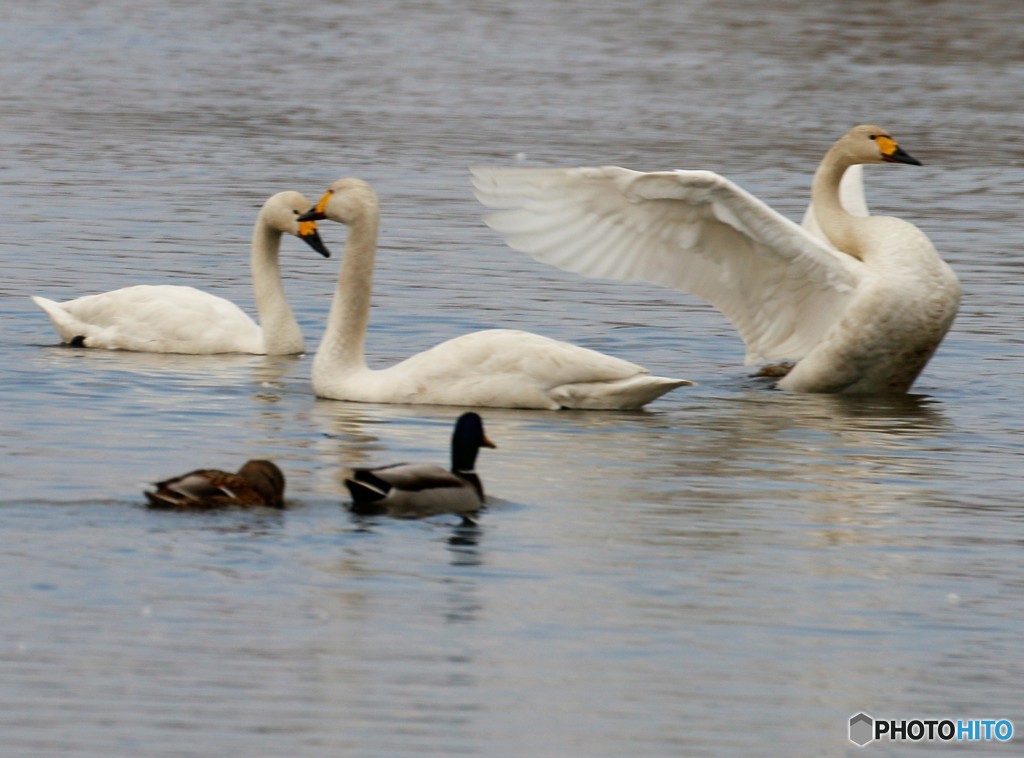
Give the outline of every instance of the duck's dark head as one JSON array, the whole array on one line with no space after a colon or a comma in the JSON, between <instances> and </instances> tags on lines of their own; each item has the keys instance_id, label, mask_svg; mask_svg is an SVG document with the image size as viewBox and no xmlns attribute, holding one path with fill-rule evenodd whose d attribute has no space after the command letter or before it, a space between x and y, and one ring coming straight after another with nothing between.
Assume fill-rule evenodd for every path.
<instances>
[{"instance_id":1,"label":"duck's dark head","mask_svg":"<svg viewBox=\"0 0 1024 758\"><path fill-rule=\"evenodd\" d=\"M481 447L494 448L498 447L485 435L482 418L476 412L468 412L459 417L456 423L452 438L452 471L459 472L473 472L478 452Z\"/></svg>"},{"instance_id":2,"label":"duck's dark head","mask_svg":"<svg viewBox=\"0 0 1024 758\"><path fill-rule=\"evenodd\" d=\"M247 481L258 492L262 495L267 505L279 508L284 508L285 477L280 468L272 462L267 460L249 460L238 470L238 475Z\"/></svg>"}]
</instances>

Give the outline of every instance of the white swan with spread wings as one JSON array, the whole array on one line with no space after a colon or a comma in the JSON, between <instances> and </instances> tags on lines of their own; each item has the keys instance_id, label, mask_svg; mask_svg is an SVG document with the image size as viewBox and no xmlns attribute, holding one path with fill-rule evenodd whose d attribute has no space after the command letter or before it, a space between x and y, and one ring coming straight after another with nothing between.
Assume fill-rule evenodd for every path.
<instances>
[{"instance_id":1,"label":"white swan with spread wings","mask_svg":"<svg viewBox=\"0 0 1024 758\"><path fill-rule=\"evenodd\" d=\"M920 165L882 128L862 124L841 137L826 154L815 174L807 228L797 225L727 179L710 171L679 170L644 173L616 167L563 169L472 168L477 198L496 211L486 221L514 248L560 268L594 277L657 283L695 294L713 304L734 324L746 344L748 364L766 361L796 361L795 367L777 384L782 389L805 392L906 393L951 326L961 297L958 279L925 235L914 225L894 217L868 216L857 169L843 182L846 171L861 164L889 162Z\"/></svg>"}]
</instances>

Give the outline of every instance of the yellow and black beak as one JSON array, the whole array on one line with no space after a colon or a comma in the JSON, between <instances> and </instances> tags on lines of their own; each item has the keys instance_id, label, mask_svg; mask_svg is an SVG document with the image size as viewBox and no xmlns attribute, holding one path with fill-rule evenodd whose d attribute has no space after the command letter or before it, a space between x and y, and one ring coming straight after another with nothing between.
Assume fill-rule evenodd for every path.
<instances>
[{"instance_id":1,"label":"yellow and black beak","mask_svg":"<svg viewBox=\"0 0 1024 758\"><path fill-rule=\"evenodd\" d=\"M489 438L484 434L482 439L481 446L493 449L497 449L497 445Z\"/></svg>"},{"instance_id":2,"label":"yellow and black beak","mask_svg":"<svg viewBox=\"0 0 1024 758\"><path fill-rule=\"evenodd\" d=\"M313 208L298 217L300 222L314 222L326 219L325 209L330 198L333 193L329 191L324 194Z\"/></svg>"},{"instance_id":3,"label":"yellow and black beak","mask_svg":"<svg viewBox=\"0 0 1024 758\"><path fill-rule=\"evenodd\" d=\"M894 139L884 135L876 137L876 142L882 154L883 161L888 162L902 163L912 165L923 165L920 161L902 149Z\"/></svg>"},{"instance_id":4,"label":"yellow and black beak","mask_svg":"<svg viewBox=\"0 0 1024 758\"><path fill-rule=\"evenodd\" d=\"M330 252L323 242L318 232L315 220L306 219L304 215L299 217L299 232L298 236L317 252L326 258L330 258Z\"/></svg>"}]
</instances>

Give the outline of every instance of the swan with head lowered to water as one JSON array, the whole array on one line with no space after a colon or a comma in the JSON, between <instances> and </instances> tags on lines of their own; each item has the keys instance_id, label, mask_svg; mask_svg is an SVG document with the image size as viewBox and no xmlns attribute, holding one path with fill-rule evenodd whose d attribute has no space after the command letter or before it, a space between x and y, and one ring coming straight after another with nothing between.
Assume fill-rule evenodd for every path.
<instances>
[{"instance_id":1,"label":"swan with head lowered to water","mask_svg":"<svg viewBox=\"0 0 1024 758\"><path fill-rule=\"evenodd\" d=\"M326 258L330 255L319 236L315 222L300 222L298 217L313 206L300 192L286 191L271 196L262 206L254 227L251 248L251 272L256 304L260 319L259 325L233 302L188 286L168 285L137 285L63 302L32 296L32 300L47 313L63 342L79 347L146 352L193 354L241 353L286 355L304 353L304 341L298 324L286 299L279 268L279 254L282 235L286 233L297 236Z\"/></svg>"},{"instance_id":2,"label":"swan with head lowered to water","mask_svg":"<svg viewBox=\"0 0 1024 758\"><path fill-rule=\"evenodd\" d=\"M888 394L907 392L950 328L959 307L960 287L956 276L920 229L898 218L868 215L860 183L860 164L897 163L920 165L882 128L863 124L852 129L827 151L813 179L811 209L802 228L725 178L710 171L679 170L644 173L617 167L562 169L472 168L477 198L496 211L486 220L513 248L563 269L590 276L661 284L698 295L718 308L737 328L747 347L746 362L791 361L796 364L777 384L782 389L801 392Z\"/></svg>"},{"instance_id":3,"label":"swan with head lowered to water","mask_svg":"<svg viewBox=\"0 0 1024 758\"><path fill-rule=\"evenodd\" d=\"M349 227L344 255L326 330L313 362L313 389L318 396L331 399L379 403L426 404L547 409L635 409L690 381L653 376L640 366L618 358L523 331L507 329L486 330L454 338L383 370L368 369L363 351L369 316L380 212L377 194L365 181L351 178L334 181L314 210L301 216L300 220L332 219Z\"/></svg>"}]
</instances>

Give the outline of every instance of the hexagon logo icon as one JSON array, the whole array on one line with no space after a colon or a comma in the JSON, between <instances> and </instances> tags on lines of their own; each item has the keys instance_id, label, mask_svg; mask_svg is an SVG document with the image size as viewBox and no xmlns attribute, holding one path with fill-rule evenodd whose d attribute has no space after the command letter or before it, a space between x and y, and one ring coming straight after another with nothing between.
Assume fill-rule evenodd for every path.
<instances>
[{"instance_id":1,"label":"hexagon logo icon","mask_svg":"<svg viewBox=\"0 0 1024 758\"><path fill-rule=\"evenodd\" d=\"M849 737L850 741L862 748L874 740L873 718L866 713L860 712L849 719Z\"/></svg>"}]
</instances>

